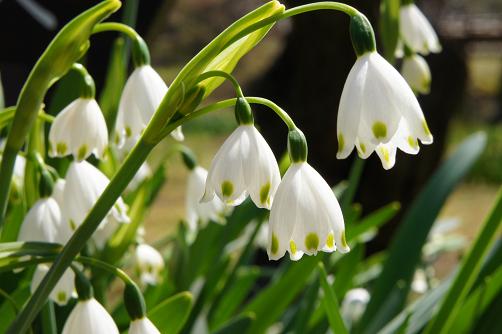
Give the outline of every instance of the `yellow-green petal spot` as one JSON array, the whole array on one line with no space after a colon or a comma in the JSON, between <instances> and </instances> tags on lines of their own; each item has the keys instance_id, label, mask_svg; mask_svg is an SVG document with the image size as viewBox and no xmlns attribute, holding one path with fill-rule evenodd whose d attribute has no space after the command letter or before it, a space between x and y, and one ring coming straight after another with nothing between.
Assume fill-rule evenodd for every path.
<instances>
[{"instance_id":1,"label":"yellow-green petal spot","mask_svg":"<svg viewBox=\"0 0 502 334\"><path fill-rule=\"evenodd\" d=\"M272 238L271 249L272 254L277 254L279 247L279 242L277 236L274 234L272 234Z\"/></svg>"},{"instance_id":2,"label":"yellow-green petal spot","mask_svg":"<svg viewBox=\"0 0 502 334\"><path fill-rule=\"evenodd\" d=\"M348 248L348 246L346 240L345 232L343 231L342 230L341 237L342 248Z\"/></svg>"},{"instance_id":3,"label":"yellow-green petal spot","mask_svg":"<svg viewBox=\"0 0 502 334\"><path fill-rule=\"evenodd\" d=\"M77 227L74 221L75 220L70 219L69 222L70 227L72 231L75 231Z\"/></svg>"},{"instance_id":4,"label":"yellow-green petal spot","mask_svg":"<svg viewBox=\"0 0 502 334\"><path fill-rule=\"evenodd\" d=\"M127 138L131 137L132 135L132 131L130 127L128 126L126 126L125 129L125 134Z\"/></svg>"},{"instance_id":5,"label":"yellow-green petal spot","mask_svg":"<svg viewBox=\"0 0 502 334\"><path fill-rule=\"evenodd\" d=\"M318 249L319 243L319 238L316 233L310 233L306 236L305 241L305 245L307 249L311 251L315 251Z\"/></svg>"},{"instance_id":6,"label":"yellow-green petal spot","mask_svg":"<svg viewBox=\"0 0 502 334\"><path fill-rule=\"evenodd\" d=\"M57 153L60 155L65 155L67 151L67 147L66 143L60 142L61 143L57 143L56 148Z\"/></svg>"},{"instance_id":7,"label":"yellow-green petal spot","mask_svg":"<svg viewBox=\"0 0 502 334\"><path fill-rule=\"evenodd\" d=\"M295 242L292 239L290 242L290 248L291 254L295 255L294 254L296 253L297 249Z\"/></svg>"},{"instance_id":8,"label":"yellow-green petal spot","mask_svg":"<svg viewBox=\"0 0 502 334\"><path fill-rule=\"evenodd\" d=\"M269 196L270 190L270 182L268 182L260 188L260 200L262 204L269 204L270 200Z\"/></svg>"},{"instance_id":9,"label":"yellow-green petal spot","mask_svg":"<svg viewBox=\"0 0 502 334\"><path fill-rule=\"evenodd\" d=\"M380 149L385 161L388 162L390 161L390 155L388 150L387 147L381 147L381 149Z\"/></svg>"},{"instance_id":10,"label":"yellow-green petal spot","mask_svg":"<svg viewBox=\"0 0 502 334\"><path fill-rule=\"evenodd\" d=\"M79 148L77 156L78 160L82 160L86 157L88 149L86 143Z\"/></svg>"},{"instance_id":11,"label":"yellow-green petal spot","mask_svg":"<svg viewBox=\"0 0 502 334\"><path fill-rule=\"evenodd\" d=\"M328 234L326 241L326 246L329 248L333 248L334 246L334 236L332 232Z\"/></svg>"},{"instance_id":12,"label":"yellow-green petal spot","mask_svg":"<svg viewBox=\"0 0 502 334\"><path fill-rule=\"evenodd\" d=\"M387 134L387 129L386 125L382 122L378 122L380 121L373 123L372 129L374 136L378 139L386 138Z\"/></svg>"},{"instance_id":13,"label":"yellow-green petal spot","mask_svg":"<svg viewBox=\"0 0 502 334\"><path fill-rule=\"evenodd\" d=\"M59 291L56 297L57 300L62 303L63 302L66 300L66 293L64 291L60 291L60 293Z\"/></svg>"},{"instance_id":14,"label":"yellow-green petal spot","mask_svg":"<svg viewBox=\"0 0 502 334\"><path fill-rule=\"evenodd\" d=\"M338 152L342 152L344 148L345 144L343 134L341 133L339 134L338 135Z\"/></svg>"},{"instance_id":15,"label":"yellow-green petal spot","mask_svg":"<svg viewBox=\"0 0 502 334\"><path fill-rule=\"evenodd\" d=\"M230 181L226 180L228 181L224 181L221 185L221 191L223 196L226 197L230 197L232 194L234 190L233 188L233 184Z\"/></svg>"},{"instance_id":16,"label":"yellow-green petal spot","mask_svg":"<svg viewBox=\"0 0 502 334\"><path fill-rule=\"evenodd\" d=\"M415 149L418 147L418 143L416 139L411 136L408 136L407 140L409 145L411 145L409 146Z\"/></svg>"},{"instance_id":17,"label":"yellow-green petal spot","mask_svg":"<svg viewBox=\"0 0 502 334\"><path fill-rule=\"evenodd\" d=\"M425 119L423 119L422 122L422 126L424 131L427 136L431 136L432 135L428 127L427 123Z\"/></svg>"},{"instance_id":18,"label":"yellow-green petal spot","mask_svg":"<svg viewBox=\"0 0 502 334\"><path fill-rule=\"evenodd\" d=\"M362 154L363 152L363 154L366 153L366 148L364 143L360 143L359 146Z\"/></svg>"}]
</instances>

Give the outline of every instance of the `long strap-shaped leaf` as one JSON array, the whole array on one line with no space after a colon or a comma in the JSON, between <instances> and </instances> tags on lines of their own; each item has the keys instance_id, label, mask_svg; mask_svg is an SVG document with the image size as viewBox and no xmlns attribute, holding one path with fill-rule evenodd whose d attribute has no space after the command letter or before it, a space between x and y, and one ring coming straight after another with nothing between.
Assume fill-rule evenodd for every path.
<instances>
[{"instance_id":1,"label":"long strap-shaped leaf","mask_svg":"<svg viewBox=\"0 0 502 334\"><path fill-rule=\"evenodd\" d=\"M426 329L425 333L448 333L454 319L469 291L473 285L481 268L484 259L491 245L494 241L496 234L502 222L502 188L501 186L495 204L484 223L481 231L478 235L470 251L463 261L459 272L453 284L443 302L436 316Z\"/></svg>"},{"instance_id":2,"label":"long strap-shaped leaf","mask_svg":"<svg viewBox=\"0 0 502 334\"><path fill-rule=\"evenodd\" d=\"M324 295L322 298L322 302L324 306L330 325L332 332L338 334L348 334L348 332L341 316L338 302L334 292L327 280L327 275L323 265L320 261L318 268L320 279L322 290L323 288Z\"/></svg>"},{"instance_id":3,"label":"long strap-shaped leaf","mask_svg":"<svg viewBox=\"0 0 502 334\"><path fill-rule=\"evenodd\" d=\"M384 265L383 271L374 286L371 300L361 321L359 331L369 333L375 333L393 318L403 307L409 291L409 287L416 267L420 259L422 249L431 228L439 212L448 196L458 183L466 174L478 158L485 147L486 137L483 133L477 133L466 139L457 150L439 169L428 182L405 215L388 251L389 256Z\"/></svg>"}]
</instances>

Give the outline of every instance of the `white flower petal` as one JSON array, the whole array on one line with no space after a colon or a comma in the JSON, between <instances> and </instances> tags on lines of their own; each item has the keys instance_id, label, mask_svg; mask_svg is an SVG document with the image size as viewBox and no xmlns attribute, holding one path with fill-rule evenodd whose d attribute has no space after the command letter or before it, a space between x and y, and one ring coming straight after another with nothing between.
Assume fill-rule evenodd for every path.
<instances>
[{"instance_id":1,"label":"white flower petal","mask_svg":"<svg viewBox=\"0 0 502 334\"><path fill-rule=\"evenodd\" d=\"M381 161L383 168L387 170L391 169L394 165L395 163L396 147L394 143L390 142L386 144L380 144L377 146L376 151Z\"/></svg>"},{"instance_id":2,"label":"white flower petal","mask_svg":"<svg viewBox=\"0 0 502 334\"><path fill-rule=\"evenodd\" d=\"M119 334L119 330L111 317L103 306L92 297L90 300L78 301L68 317L63 328L62 334L83 334L96 333Z\"/></svg>"},{"instance_id":3,"label":"white flower petal","mask_svg":"<svg viewBox=\"0 0 502 334\"><path fill-rule=\"evenodd\" d=\"M152 247L147 244L139 244L136 248L134 256L135 266L139 273L142 284L149 284L154 285L158 283L161 278L161 273L165 266L164 261L162 256L156 249Z\"/></svg>"},{"instance_id":4,"label":"white flower petal","mask_svg":"<svg viewBox=\"0 0 502 334\"><path fill-rule=\"evenodd\" d=\"M74 273L72 269L67 269L63 274L53 289L50 294L50 299L57 303L58 305L62 306L67 304L70 298L76 297L74 282L75 277ZM31 281L30 288L32 295L38 287L40 283L50 269L49 265L41 264L37 266Z\"/></svg>"},{"instance_id":5,"label":"white flower petal","mask_svg":"<svg viewBox=\"0 0 502 334\"><path fill-rule=\"evenodd\" d=\"M21 226L18 237L18 241L37 241L54 243L55 242L59 242L58 237L59 229L61 228L62 218L61 212L58 203L51 197L39 199L28 212L25 217Z\"/></svg>"},{"instance_id":6,"label":"white flower petal","mask_svg":"<svg viewBox=\"0 0 502 334\"><path fill-rule=\"evenodd\" d=\"M362 100L366 80L368 65L368 57L364 56L358 59L350 71L342 92L337 119L337 128L338 146L337 159L345 159L352 151L357 137L361 114Z\"/></svg>"},{"instance_id":7,"label":"white flower petal","mask_svg":"<svg viewBox=\"0 0 502 334\"><path fill-rule=\"evenodd\" d=\"M105 120L100 107L94 99L82 98L78 98L72 102L59 113L54 120L49 133L49 155L53 157L61 157L72 154L76 160L82 161L92 154L99 158L103 157L103 154L108 143L108 133Z\"/></svg>"},{"instance_id":8,"label":"white flower petal","mask_svg":"<svg viewBox=\"0 0 502 334\"><path fill-rule=\"evenodd\" d=\"M413 3L406 5L400 7L400 34L405 43L413 50L422 54L426 55L430 52L437 53L441 51L441 46L434 30L427 19L417 6Z\"/></svg>"},{"instance_id":9,"label":"white flower petal","mask_svg":"<svg viewBox=\"0 0 502 334\"><path fill-rule=\"evenodd\" d=\"M423 94L427 94L430 92L431 74L430 69L427 63L424 58L417 54L404 58L401 70L401 73L412 89L417 92Z\"/></svg>"},{"instance_id":10,"label":"white flower petal","mask_svg":"<svg viewBox=\"0 0 502 334\"><path fill-rule=\"evenodd\" d=\"M144 317L143 318L132 321L129 328L128 334L160 334L160 332L155 326L148 318Z\"/></svg>"},{"instance_id":11,"label":"white flower petal","mask_svg":"<svg viewBox=\"0 0 502 334\"><path fill-rule=\"evenodd\" d=\"M280 182L280 174L278 165L274 155L271 149L263 137L254 126L246 126L245 133L249 142L249 153L243 157L244 161L243 165L244 171L244 177L247 189L253 201L257 207L270 209L278 186Z\"/></svg>"}]
</instances>

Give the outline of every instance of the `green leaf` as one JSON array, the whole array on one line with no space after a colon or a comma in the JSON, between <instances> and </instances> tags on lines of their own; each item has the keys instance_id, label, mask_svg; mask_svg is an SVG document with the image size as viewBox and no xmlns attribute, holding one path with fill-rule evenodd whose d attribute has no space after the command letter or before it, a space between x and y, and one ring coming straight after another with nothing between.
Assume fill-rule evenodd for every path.
<instances>
[{"instance_id":1,"label":"green leaf","mask_svg":"<svg viewBox=\"0 0 502 334\"><path fill-rule=\"evenodd\" d=\"M502 291L502 268L499 268L494 274L486 278L483 284L479 286L476 290L471 293L462 306L452 322L452 325L449 331L451 333L473 333L472 327L476 322L478 317L483 314L486 309L490 306L492 302Z\"/></svg>"},{"instance_id":2,"label":"green leaf","mask_svg":"<svg viewBox=\"0 0 502 334\"><path fill-rule=\"evenodd\" d=\"M148 317L159 330L162 334L174 334L179 333L188 317L192 307L192 295L188 292L183 292L167 299L154 308L148 313Z\"/></svg>"},{"instance_id":3,"label":"green leaf","mask_svg":"<svg viewBox=\"0 0 502 334\"><path fill-rule=\"evenodd\" d=\"M247 331L255 320L255 315L252 313L245 313L233 319L219 329L214 332L214 334L225 334L244 333Z\"/></svg>"},{"instance_id":4,"label":"green leaf","mask_svg":"<svg viewBox=\"0 0 502 334\"><path fill-rule=\"evenodd\" d=\"M406 326L406 334L414 334L419 332L430 320L434 314L434 308L450 287L453 279L450 277L444 281L436 288L432 290L417 300L412 304L406 308L400 313L382 329L377 334L393 334L399 331L401 327Z\"/></svg>"},{"instance_id":5,"label":"green leaf","mask_svg":"<svg viewBox=\"0 0 502 334\"><path fill-rule=\"evenodd\" d=\"M222 293L224 293L215 311L208 313L213 315L209 320L210 329L213 328L217 328L223 324L231 317L249 294L249 293L254 286L254 284L260 275L260 271L259 267L242 267L237 270L235 279L230 288Z\"/></svg>"},{"instance_id":6,"label":"green leaf","mask_svg":"<svg viewBox=\"0 0 502 334\"><path fill-rule=\"evenodd\" d=\"M5 333L7 329L10 324L14 319L16 315L16 313L13 307L9 301L5 301L0 307L1 320L0 323L0 333ZM28 281L26 280L13 292L9 295L19 308L26 301L30 295L30 286Z\"/></svg>"},{"instance_id":7,"label":"green leaf","mask_svg":"<svg viewBox=\"0 0 502 334\"><path fill-rule=\"evenodd\" d=\"M319 260L315 255L301 258L301 261L291 263L285 273L276 280L273 281L254 298L249 303L244 309L244 312L253 312L256 316L256 320L251 327L248 333L262 333L275 321L282 315L291 302L300 292L303 288Z\"/></svg>"},{"instance_id":8,"label":"green leaf","mask_svg":"<svg viewBox=\"0 0 502 334\"><path fill-rule=\"evenodd\" d=\"M324 266L321 262L318 264L318 268L321 286L325 295L321 299L325 309L325 311L329 321L331 330L335 333L340 334L349 334L342 319L340 311L338 302L335 294L329 283L327 278L327 274L324 268Z\"/></svg>"},{"instance_id":9,"label":"green leaf","mask_svg":"<svg viewBox=\"0 0 502 334\"><path fill-rule=\"evenodd\" d=\"M336 264L335 281L333 288L334 288L335 295L338 299L342 300L348 290L352 288L354 284L353 279L358 269L358 264L362 262L364 255L364 246L360 244L354 246L348 254L344 254Z\"/></svg>"},{"instance_id":10,"label":"green leaf","mask_svg":"<svg viewBox=\"0 0 502 334\"><path fill-rule=\"evenodd\" d=\"M400 204L397 202L393 202L373 212L361 220L356 224L351 224L347 226L347 240L350 241L355 240L362 235L379 227L385 223L389 221L396 215L400 208Z\"/></svg>"},{"instance_id":11,"label":"green leaf","mask_svg":"<svg viewBox=\"0 0 502 334\"><path fill-rule=\"evenodd\" d=\"M400 0L382 0L380 8L380 34L383 46L383 53L385 57L389 62L393 63L395 59L394 54L398 43L399 33L399 18Z\"/></svg>"},{"instance_id":12,"label":"green leaf","mask_svg":"<svg viewBox=\"0 0 502 334\"><path fill-rule=\"evenodd\" d=\"M468 254L464 257L458 273L437 314L425 330L425 333L449 333L454 320L460 309L463 302L481 270L482 262L495 238L500 226L502 223L502 186L501 186L494 205L490 213L487 217L483 225L481 230Z\"/></svg>"},{"instance_id":13,"label":"green leaf","mask_svg":"<svg viewBox=\"0 0 502 334\"><path fill-rule=\"evenodd\" d=\"M105 118L110 137L113 141L113 132L121 94L123 88L126 80L127 70L125 53L127 49L124 38L118 37L114 42L111 50L109 64L104 86L99 97L99 104Z\"/></svg>"},{"instance_id":14,"label":"green leaf","mask_svg":"<svg viewBox=\"0 0 502 334\"><path fill-rule=\"evenodd\" d=\"M399 228L388 250L388 256L381 274L375 283L370 301L360 323L361 329L366 332L373 333L380 329L401 310L406 300L415 269L420 260L422 247L436 218L448 196L476 161L484 149L486 142L486 136L482 133L477 133L466 139L455 152L433 175L407 211ZM394 294L392 299L390 294Z\"/></svg>"}]
</instances>

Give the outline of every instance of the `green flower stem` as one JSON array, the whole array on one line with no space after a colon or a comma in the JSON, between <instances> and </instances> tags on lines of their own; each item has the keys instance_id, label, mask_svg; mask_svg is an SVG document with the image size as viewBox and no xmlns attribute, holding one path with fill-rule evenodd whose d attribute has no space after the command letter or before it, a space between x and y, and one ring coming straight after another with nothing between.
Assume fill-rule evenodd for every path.
<instances>
[{"instance_id":1,"label":"green flower stem","mask_svg":"<svg viewBox=\"0 0 502 334\"><path fill-rule=\"evenodd\" d=\"M121 167L113 178L91 210L82 224L76 231L61 252L37 289L18 316L10 326L7 331L8 334L20 334L26 332L36 315L44 304L51 291L65 271L83 248L92 235L111 208L132 179L148 155L156 144L146 142L141 138L128 156Z\"/></svg>"},{"instance_id":2,"label":"green flower stem","mask_svg":"<svg viewBox=\"0 0 502 334\"><path fill-rule=\"evenodd\" d=\"M57 334L56 315L55 317L54 303L50 300L48 300L44 306L41 312L42 332L45 334Z\"/></svg>"},{"instance_id":3,"label":"green flower stem","mask_svg":"<svg viewBox=\"0 0 502 334\"><path fill-rule=\"evenodd\" d=\"M208 113L235 106L237 98L233 98L231 99L223 100L209 105L199 109L191 113L176 121L171 123L163 129L162 134L164 137L179 126L188 121ZM289 130L297 129L296 125L289 115L281 108L273 102L267 99L259 97L244 97L248 102L254 104L260 104L268 107L274 111L283 121L287 125Z\"/></svg>"},{"instance_id":4,"label":"green flower stem","mask_svg":"<svg viewBox=\"0 0 502 334\"><path fill-rule=\"evenodd\" d=\"M90 75L87 70L82 64L78 63L74 63L71 68L74 71L78 73L82 80L83 84L83 88L81 93L80 96L84 98L95 98L95 84L93 79Z\"/></svg>"},{"instance_id":5,"label":"green flower stem","mask_svg":"<svg viewBox=\"0 0 502 334\"><path fill-rule=\"evenodd\" d=\"M450 332L450 328L454 319L463 304L464 300L477 278L484 260L487 254L496 238L497 232L502 224L502 187L500 187L495 203L491 211L487 217L472 247L469 252L464 258L459 271L452 285L444 299L437 314L425 329L424 333L428 334L433 333L437 333L441 334Z\"/></svg>"},{"instance_id":6,"label":"green flower stem","mask_svg":"<svg viewBox=\"0 0 502 334\"><path fill-rule=\"evenodd\" d=\"M230 81L232 84L235 90L238 97L244 97L242 90L238 82L232 74L222 71L216 70L212 70L214 71L209 71L202 74L196 79L195 84L203 81L210 78L217 77L222 77Z\"/></svg>"},{"instance_id":7,"label":"green flower stem","mask_svg":"<svg viewBox=\"0 0 502 334\"><path fill-rule=\"evenodd\" d=\"M139 34L131 27L125 24L116 22L107 22L105 23L101 23L95 26L92 33L94 34L102 32L113 31L117 31L122 33L129 37L133 41L132 46L133 62L136 68L146 64L150 64L150 56L148 48L145 42Z\"/></svg>"},{"instance_id":8,"label":"green flower stem","mask_svg":"<svg viewBox=\"0 0 502 334\"><path fill-rule=\"evenodd\" d=\"M107 271L112 274L119 278L126 284L130 284L135 285L135 282L122 270L108 263L99 260L94 258L83 256L77 256L74 261L97 268Z\"/></svg>"},{"instance_id":9,"label":"green flower stem","mask_svg":"<svg viewBox=\"0 0 502 334\"><path fill-rule=\"evenodd\" d=\"M317 2L291 8L285 11L281 14L277 16L270 17L254 24L248 27L237 34L227 43L225 47L230 45L241 38L263 27L281 20L297 15L313 11L324 10L332 10L339 11L351 16L359 15L359 11L353 7L343 3L335 2Z\"/></svg>"}]
</instances>

